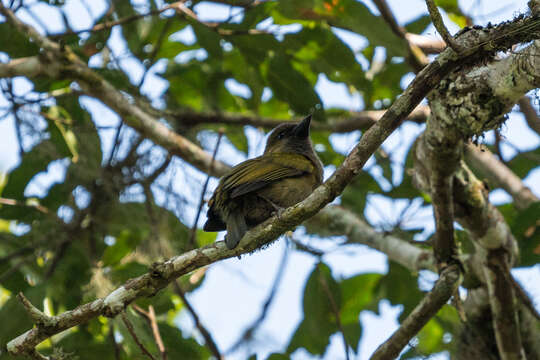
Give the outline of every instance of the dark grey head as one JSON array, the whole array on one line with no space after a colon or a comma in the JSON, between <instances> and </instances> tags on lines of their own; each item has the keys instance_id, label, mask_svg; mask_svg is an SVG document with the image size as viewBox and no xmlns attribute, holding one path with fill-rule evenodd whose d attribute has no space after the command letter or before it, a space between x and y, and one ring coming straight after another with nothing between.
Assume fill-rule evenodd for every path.
<instances>
[{"instance_id":1,"label":"dark grey head","mask_svg":"<svg viewBox=\"0 0 540 360\"><path fill-rule=\"evenodd\" d=\"M277 152L283 152L287 153L294 152L298 152L303 153L307 151L313 152L312 144L309 137L310 131L311 115L307 115L300 123L287 123L279 125L271 132L266 145L264 153Z\"/></svg>"}]
</instances>

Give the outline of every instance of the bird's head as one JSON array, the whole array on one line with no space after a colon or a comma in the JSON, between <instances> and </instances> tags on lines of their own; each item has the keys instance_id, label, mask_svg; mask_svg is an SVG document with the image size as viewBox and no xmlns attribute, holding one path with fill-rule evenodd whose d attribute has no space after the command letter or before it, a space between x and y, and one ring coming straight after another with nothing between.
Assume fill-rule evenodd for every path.
<instances>
[{"instance_id":1,"label":"bird's head","mask_svg":"<svg viewBox=\"0 0 540 360\"><path fill-rule=\"evenodd\" d=\"M309 151L313 151L311 142L309 137L310 131L311 115L307 115L300 123L287 123L279 125L271 132L266 145L264 153L303 153Z\"/></svg>"}]
</instances>

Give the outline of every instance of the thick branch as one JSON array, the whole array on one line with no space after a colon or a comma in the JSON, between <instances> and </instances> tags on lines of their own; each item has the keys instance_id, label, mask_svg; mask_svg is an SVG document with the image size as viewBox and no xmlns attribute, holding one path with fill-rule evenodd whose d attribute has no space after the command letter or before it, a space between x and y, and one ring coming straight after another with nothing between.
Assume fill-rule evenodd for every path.
<instances>
[{"instance_id":1,"label":"thick branch","mask_svg":"<svg viewBox=\"0 0 540 360\"><path fill-rule=\"evenodd\" d=\"M339 206L327 206L315 216L304 223L307 232L324 236L340 236L345 235L349 244L363 244L380 251L386 254L390 260L394 261L415 272L424 269L436 271L434 258L431 251L422 249L394 236L380 233L376 231L352 212Z\"/></svg>"},{"instance_id":2,"label":"thick branch","mask_svg":"<svg viewBox=\"0 0 540 360\"><path fill-rule=\"evenodd\" d=\"M443 269L439 278L432 289L422 300L402 323L400 327L393 333L391 337L380 346L377 349L369 360L378 360L395 359L406 345L439 310L443 306L445 305L454 292L458 287L461 280L459 269L457 265L452 265Z\"/></svg>"}]
</instances>

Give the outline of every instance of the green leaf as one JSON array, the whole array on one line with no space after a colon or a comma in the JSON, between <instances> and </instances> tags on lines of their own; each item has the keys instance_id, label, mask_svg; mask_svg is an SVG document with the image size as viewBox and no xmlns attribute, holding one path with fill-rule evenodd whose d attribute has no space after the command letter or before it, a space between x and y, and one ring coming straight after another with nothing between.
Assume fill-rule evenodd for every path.
<instances>
[{"instance_id":1,"label":"green leaf","mask_svg":"<svg viewBox=\"0 0 540 360\"><path fill-rule=\"evenodd\" d=\"M368 195L372 193L381 193L382 191L379 185L368 172L363 171L356 176L352 183L347 186L341 197L343 206L354 211L357 214L361 216L363 215Z\"/></svg>"},{"instance_id":2,"label":"green leaf","mask_svg":"<svg viewBox=\"0 0 540 360\"><path fill-rule=\"evenodd\" d=\"M46 111L47 115L46 119L49 125L49 131L51 135L51 140L57 147L60 153L64 156L70 156L73 162L77 162L79 157L78 150L77 140L74 133L71 129L73 121L69 113L59 106L51 106Z\"/></svg>"},{"instance_id":3,"label":"green leaf","mask_svg":"<svg viewBox=\"0 0 540 360\"><path fill-rule=\"evenodd\" d=\"M526 209L520 212L516 215L515 219L511 224L511 231L515 236L517 238L520 249L520 266L531 266L540 263L540 201L532 204Z\"/></svg>"},{"instance_id":4,"label":"green leaf","mask_svg":"<svg viewBox=\"0 0 540 360\"><path fill-rule=\"evenodd\" d=\"M314 90L312 85L305 77L302 73L293 68L290 62L291 58L279 53L271 58L266 74L266 78L276 98L288 103L293 111L299 114L309 114L318 108L322 109L322 104L320 98Z\"/></svg>"},{"instance_id":5,"label":"green leaf","mask_svg":"<svg viewBox=\"0 0 540 360\"><path fill-rule=\"evenodd\" d=\"M39 47L34 43L29 40L27 35L22 33L11 24L5 21L0 24L0 35L1 51L7 53L11 58L28 57L26 56L38 55L39 51Z\"/></svg>"},{"instance_id":6,"label":"green leaf","mask_svg":"<svg viewBox=\"0 0 540 360\"><path fill-rule=\"evenodd\" d=\"M349 47L327 27L319 26L315 27L304 28L299 32L286 35L283 42L283 46L289 54L293 55L295 59L310 64L312 70L315 74L324 73L330 81L339 82L345 82L350 86L360 90L368 89L372 85L366 79L362 68L356 60L355 55Z\"/></svg>"},{"instance_id":7,"label":"green leaf","mask_svg":"<svg viewBox=\"0 0 540 360\"><path fill-rule=\"evenodd\" d=\"M338 312L341 301L339 285L333 278L329 267L323 263L319 263L314 269L307 281L304 291L303 304L304 316L303 320L296 330L287 348L287 353L290 354L300 347L304 348L311 353L315 355L323 355L329 342L329 337L338 330L335 315L334 306ZM350 331L351 337L355 337L354 331Z\"/></svg>"},{"instance_id":8,"label":"green leaf","mask_svg":"<svg viewBox=\"0 0 540 360\"><path fill-rule=\"evenodd\" d=\"M100 330L106 327L97 319L92 319L87 326L83 326L77 331L67 331L64 336L61 337L57 344L55 341L55 348L61 348L64 353L70 353L76 356L77 360L89 360L93 359L108 360L115 360L114 349L114 345L111 341L109 336L106 337L102 334L89 332L88 328L95 328ZM46 351L40 350L47 354L52 354L51 348ZM117 346L122 347L119 343ZM143 359L138 357L135 359Z\"/></svg>"},{"instance_id":9,"label":"green leaf","mask_svg":"<svg viewBox=\"0 0 540 360\"><path fill-rule=\"evenodd\" d=\"M133 332L134 332L138 342L142 344L151 354L158 354L158 349L152 334L151 329L146 319L142 318L142 316L134 314L133 310L129 310L124 312L124 313L132 327ZM141 355L141 350L139 346L135 341L134 337L128 329L125 323L118 317L115 322L117 326L116 327L122 336L123 338L123 347L130 359Z\"/></svg>"},{"instance_id":10,"label":"green leaf","mask_svg":"<svg viewBox=\"0 0 540 360\"><path fill-rule=\"evenodd\" d=\"M206 26L196 21L191 21L191 25L195 34L197 38L198 43L207 51L210 57L214 57L220 59L222 58L223 50L220 44L221 38L216 31L212 30Z\"/></svg>"},{"instance_id":11,"label":"green leaf","mask_svg":"<svg viewBox=\"0 0 540 360\"><path fill-rule=\"evenodd\" d=\"M523 178L527 177L530 172L534 169L540 166L540 147L537 149L525 152L522 152L518 154L508 162L508 165L517 176L523 179Z\"/></svg>"},{"instance_id":12,"label":"green leaf","mask_svg":"<svg viewBox=\"0 0 540 360\"><path fill-rule=\"evenodd\" d=\"M435 3L437 6L442 8L447 14L449 18L461 28L465 27L467 25L467 21L466 17L463 13L459 7L459 4L457 0L436 0Z\"/></svg>"},{"instance_id":13,"label":"green leaf","mask_svg":"<svg viewBox=\"0 0 540 360\"><path fill-rule=\"evenodd\" d=\"M165 346L169 359L188 359L199 360L197 359L206 360L212 357L205 346L201 346L194 338L186 338L178 328L170 326L171 325L162 322L158 322L159 330Z\"/></svg>"},{"instance_id":14,"label":"green leaf","mask_svg":"<svg viewBox=\"0 0 540 360\"><path fill-rule=\"evenodd\" d=\"M228 37L226 39L239 49L242 54L252 66L258 66L266 60L271 53L281 51L282 47L281 43L273 36L269 34L258 34L256 35L240 35Z\"/></svg>"},{"instance_id":15,"label":"green leaf","mask_svg":"<svg viewBox=\"0 0 540 360\"><path fill-rule=\"evenodd\" d=\"M81 291L90 281L92 275L90 258L87 253L88 251L87 247L83 246L84 241L89 239L78 237L67 249L58 263L52 276L47 281L47 294L50 298L59 303L65 308L72 309L80 305L83 300L84 292ZM47 269L51 266L50 262L46 263ZM49 236L54 236L54 232L50 232Z\"/></svg>"},{"instance_id":16,"label":"green leaf","mask_svg":"<svg viewBox=\"0 0 540 360\"><path fill-rule=\"evenodd\" d=\"M61 158L56 146L50 141L44 140L35 146L29 151L24 154L18 167L9 173L7 182L3 189L2 194L3 197L20 200L24 199L24 190L32 178L39 173L46 170L50 162Z\"/></svg>"},{"instance_id":17,"label":"green leaf","mask_svg":"<svg viewBox=\"0 0 540 360\"><path fill-rule=\"evenodd\" d=\"M383 276L377 286L377 293L379 298L385 298L389 300L392 305L403 305L403 310L399 317L400 322L410 313L423 297L424 293L418 289L418 285L417 276L412 275L410 271L404 267L394 262L390 261L389 264L389 270L387 274Z\"/></svg>"},{"instance_id":18,"label":"green leaf","mask_svg":"<svg viewBox=\"0 0 540 360\"><path fill-rule=\"evenodd\" d=\"M15 337L33 327L33 324L25 309L13 293L8 301L1 306L0 311L0 318L4 320L0 329L0 343L2 346ZM33 304L40 309L43 310L42 304L45 297L45 287L42 285L38 286L32 287L24 291L25 297Z\"/></svg>"},{"instance_id":19,"label":"green leaf","mask_svg":"<svg viewBox=\"0 0 540 360\"><path fill-rule=\"evenodd\" d=\"M425 31L425 30L431 23L431 19L429 15L422 15L417 18L406 24L405 23L405 28L408 32L418 34L420 34Z\"/></svg>"},{"instance_id":20,"label":"green leaf","mask_svg":"<svg viewBox=\"0 0 540 360\"><path fill-rule=\"evenodd\" d=\"M372 14L368 7L362 3L355 0L345 0L323 1L304 0L302 1L289 1L279 2L280 5L279 10L284 16L294 19L317 20L326 20L333 26L344 28L357 33L366 37L371 44L375 46L384 46L390 54L394 54L400 56L405 56L406 45L404 40L395 35L380 16L376 16Z\"/></svg>"},{"instance_id":21,"label":"green leaf","mask_svg":"<svg viewBox=\"0 0 540 360\"><path fill-rule=\"evenodd\" d=\"M244 131L243 127L233 126L228 126L226 132L226 136L229 140L235 147L238 150L247 155L248 149L248 141Z\"/></svg>"},{"instance_id":22,"label":"green leaf","mask_svg":"<svg viewBox=\"0 0 540 360\"><path fill-rule=\"evenodd\" d=\"M136 247L140 240L140 238L132 236L130 231L124 228L116 238L115 243L111 246L107 247L103 255L102 260L104 266L108 266L113 265L119 262L128 254L134 251Z\"/></svg>"},{"instance_id":23,"label":"green leaf","mask_svg":"<svg viewBox=\"0 0 540 360\"><path fill-rule=\"evenodd\" d=\"M123 283L130 279L137 277L144 274L149 271L149 268L145 265L133 261L125 264L122 264L114 267L111 272L111 278L114 283L119 284Z\"/></svg>"},{"instance_id":24,"label":"green leaf","mask_svg":"<svg viewBox=\"0 0 540 360\"><path fill-rule=\"evenodd\" d=\"M382 280L383 275L375 273L367 273L358 275L342 280L340 283L342 297L341 314L341 321L344 323L353 323L358 322L360 312L367 309L373 309L373 303L376 299L374 293L378 284Z\"/></svg>"}]
</instances>

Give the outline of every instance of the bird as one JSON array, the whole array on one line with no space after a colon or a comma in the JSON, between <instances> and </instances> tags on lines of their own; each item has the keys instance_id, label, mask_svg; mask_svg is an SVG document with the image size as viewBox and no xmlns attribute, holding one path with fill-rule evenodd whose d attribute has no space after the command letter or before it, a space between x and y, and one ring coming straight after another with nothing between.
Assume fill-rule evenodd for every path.
<instances>
[{"instance_id":1,"label":"bird","mask_svg":"<svg viewBox=\"0 0 540 360\"><path fill-rule=\"evenodd\" d=\"M207 220L202 229L207 232L227 230L225 240L226 246L230 249L234 249L248 230L272 216L308 197L322 182L323 176L323 166L313 147L310 137L310 125L312 117L311 114L298 123L282 123L272 130L268 138L263 155L245 161L235 166L221 178L218 185L208 203Z\"/></svg>"}]
</instances>

